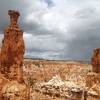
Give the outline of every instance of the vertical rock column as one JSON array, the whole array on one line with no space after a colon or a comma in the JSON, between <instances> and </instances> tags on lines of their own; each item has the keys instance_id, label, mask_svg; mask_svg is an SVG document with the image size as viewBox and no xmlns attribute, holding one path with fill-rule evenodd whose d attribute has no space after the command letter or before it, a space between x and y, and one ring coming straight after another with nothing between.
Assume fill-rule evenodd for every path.
<instances>
[{"instance_id":1,"label":"vertical rock column","mask_svg":"<svg viewBox=\"0 0 100 100\"><path fill-rule=\"evenodd\" d=\"M98 49L95 49L93 55L92 60L93 72L100 73L100 48L96 48Z\"/></svg>"},{"instance_id":2,"label":"vertical rock column","mask_svg":"<svg viewBox=\"0 0 100 100\"><path fill-rule=\"evenodd\" d=\"M99 89L100 85L100 48L98 48L94 50L93 56L91 60L92 68L92 72L90 72L87 74L86 83L86 84L88 88L88 93L87 91L88 95L88 99L86 100L100 100L100 87Z\"/></svg>"},{"instance_id":3,"label":"vertical rock column","mask_svg":"<svg viewBox=\"0 0 100 100\"><path fill-rule=\"evenodd\" d=\"M25 48L23 37L23 33L21 29L20 29L18 24L17 23L18 18L20 15L21 14L17 11L13 10L9 10L8 13L8 14L10 17L10 23L9 27L4 30L4 38L2 42L2 45L0 55L0 100L29 100L29 90L28 86L24 83L23 76L23 68L22 70L23 62L24 58ZM6 82L4 85L3 83L6 81Z\"/></svg>"},{"instance_id":4,"label":"vertical rock column","mask_svg":"<svg viewBox=\"0 0 100 100\"><path fill-rule=\"evenodd\" d=\"M15 11L9 10L8 15L9 13L10 19L10 23L11 23L9 27L4 30L4 38L2 42L1 53L1 73L5 75L5 77L11 79L11 80L18 79L16 80L21 82L22 80L23 82L22 78L23 70L22 72L22 67L24 58L23 55L24 57L25 48L23 38L23 33L21 29L19 27L17 23L18 18L20 15L18 11Z\"/></svg>"},{"instance_id":5,"label":"vertical rock column","mask_svg":"<svg viewBox=\"0 0 100 100\"><path fill-rule=\"evenodd\" d=\"M93 55L91 60L92 68L92 72L88 73L87 76L87 86L90 88L95 84L98 82L100 82L100 48L98 48L94 50Z\"/></svg>"}]
</instances>

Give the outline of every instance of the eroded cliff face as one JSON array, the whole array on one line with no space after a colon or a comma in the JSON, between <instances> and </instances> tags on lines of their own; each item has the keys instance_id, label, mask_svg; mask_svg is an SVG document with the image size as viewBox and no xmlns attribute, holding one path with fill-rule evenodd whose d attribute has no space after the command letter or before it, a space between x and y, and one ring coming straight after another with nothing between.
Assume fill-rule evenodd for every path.
<instances>
[{"instance_id":1,"label":"eroded cliff face","mask_svg":"<svg viewBox=\"0 0 100 100\"><path fill-rule=\"evenodd\" d=\"M28 90L27 92L27 87L24 82L23 77L23 72L22 68L24 57L23 58L25 50L25 49L23 37L23 33L21 29L20 29L18 24L17 23L18 18L20 15L20 13L18 11L10 10L9 9L8 14L9 14L11 23L9 27L4 30L4 38L2 42L2 45L0 55L0 70L1 76L0 76L2 80L1 79L0 83L1 81L0 86L1 84L0 88L1 93L2 97L2 99L0 99L1 100L5 100L7 99L12 100L16 100L16 97L17 99L18 100L28 100L27 98L28 94L27 96ZM2 84L4 81L8 81L4 84ZM15 93L18 97L18 99L15 95Z\"/></svg>"}]
</instances>

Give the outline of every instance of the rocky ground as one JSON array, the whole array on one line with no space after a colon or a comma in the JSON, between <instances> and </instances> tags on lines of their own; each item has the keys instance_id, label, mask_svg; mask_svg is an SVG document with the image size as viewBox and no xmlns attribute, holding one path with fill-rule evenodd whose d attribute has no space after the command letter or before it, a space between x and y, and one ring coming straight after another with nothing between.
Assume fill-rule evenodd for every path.
<instances>
[{"instance_id":1,"label":"rocky ground","mask_svg":"<svg viewBox=\"0 0 100 100\"><path fill-rule=\"evenodd\" d=\"M25 60L23 68L24 73L25 71L24 76L28 76L28 77L33 79L35 81L41 81L39 82L43 81L41 82L45 81L45 82L49 81L52 77L56 75L61 75L59 76L63 79L61 80L66 80L70 78L68 77L72 77L72 78L81 76L84 77L85 77L88 72L92 70L92 69L91 65L87 64L82 64L78 62L66 61L54 61L38 60Z\"/></svg>"},{"instance_id":2,"label":"rocky ground","mask_svg":"<svg viewBox=\"0 0 100 100\"><path fill-rule=\"evenodd\" d=\"M91 73L93 78L95 75L96 74L92 72L92 66L88 64L81 64L80 62L68 61L54 61L36 60L25 60L23 68L24 74L24 79L25 79L27 84L31 86L30 93L30 99L33 100L86 100L87 97L87 100L100 100L100 96L99 98L100 93L98 93L100 90L98 87L98 85L94 83L94 86L89 88L89 87L86 86L87 82L87 75ZM97 90L95 89L97 88Z\"/></svg>"}]
</instances>

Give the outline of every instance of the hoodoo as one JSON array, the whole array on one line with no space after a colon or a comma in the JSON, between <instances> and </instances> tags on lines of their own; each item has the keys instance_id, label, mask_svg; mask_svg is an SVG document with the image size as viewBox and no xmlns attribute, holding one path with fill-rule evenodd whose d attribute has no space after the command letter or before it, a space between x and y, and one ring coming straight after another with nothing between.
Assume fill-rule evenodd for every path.
<instances>
[{"instance_id":1,"label":"hoodoo","mask_svg":"<svg viewBox=\"0 0 100 100\"><path fill-rule=\"evenodd\" d=\"M2 43L1 52L1 73L5 75L5 77L9 78L10 79L17 79L17 81L21 81L19 82L23 81L22 78L23 78L22 75L22 67L24 58L23 57L25 50L25 48L23 38L23 33L21 29L19 27L17 23L18 18L20 14L19 13L18 11L9 10L8 14L10 15L10 19L11 23L9 27L4 30L4 38Z\"/></svg>"},{"instance_id":2,"label":"hoodoo","mask_svg":"<svg viewBox=\"0 0 100 100\"><path fill-rule=\"evenodd\" d=\"M0 55L0 65L1 79L3 76L3 78L0 82L1 82L0 85L1 92L2 98L2 100L9 100L7 99L16 100L27 100L27 95L28 91L27 90L27 86L24 82L23 77L23 68L22 70L23 62L24 58L25 48L23 37L23 33L21 29L20 29L18 24L17 22L20 15L21 14L17 11L13 10L10 10L9 9L8 14L10 17L10 23L9 27L7 27L4 31L4 38L2 42L2 45ZM9 92L12 92L11 96L9 98ZM7 81L6 84L2 84L5 80ZM14 94L16 93L17 90L18 95ZM17 96L19 97L16 97Z\"/></svg>"},{"instance_id":3,"label":"hoodoo","mask_svg":"<svg viewBox=\"0 0 100 100\"><path fill-rule=\"evenodd\" d=\"M92 68L92 72L90 72L87 74L86 83L87 86L89 90L88 91L88 96L89 100L100 100L100 87L99 89L100 85L100 48L98 48L94 50L93 55L91 60Z\"/></svg>"},{"instance_id":4,"label":"hoodoo","mask_svg":"<svg viewBox=\"0 0 100 100\"><path fill-rule=\"evenodd\" d=\"M93 55L92 60L93 72L100 73L100 48L96 48L98 49L95 49Z\"/></svg>"}]
</instances>

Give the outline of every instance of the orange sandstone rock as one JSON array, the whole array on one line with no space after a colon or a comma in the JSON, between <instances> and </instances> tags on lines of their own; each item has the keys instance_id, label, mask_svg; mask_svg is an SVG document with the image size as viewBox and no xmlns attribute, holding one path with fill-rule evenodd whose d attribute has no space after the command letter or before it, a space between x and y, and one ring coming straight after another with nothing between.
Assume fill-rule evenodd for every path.
<instances>
[{"instance_id":1,"label":"orange sandstone rock","mask_svg":"<svg viewBox=\"0 0 100 100\"><path fill-rule=\"evenodd\" d=\"M100 87L99 89L100 83L100 48L96 48L98 49L95 49L93 55L91 63L92 63L92 68L93 72L88 73L86 79L86 86L87 86L89 90L88 91L88 96L87 100L100 100Z\"/></svg>"},{"instance_id":2,"label":"orange sandstone rock","mask_svg":"<svg viewBox=\"0 0 100 100\"><path fill-rule=\"evenodd\" d=\"M4 38L2 42L2 45L0 55L0 100L29 100L29 90L28 86L24 83L23 76L23 69L22 69L24 57L25 47L23 37L23 33L21 29L19 27L17 23L18 18L20 14L19 13L18 11L10 10L9 9L8 15L9 13L11 23L9 27L4 30Z\"/></svg>"},{"instance_id":3,"label":"orange sandstone rock","mask_svg":"<svg viewBox=\"0 0 100 100\"><path fill-rule=\"evenodd\" d=\"M21 73L22 75L22 70L23 60L24 58L23 57L25 50L25 48L23 38L23 33L21 29L19 27L17 23L18 18L20 14L18 13L20 12L16 11L9 10L8 15L9 13L10 17L11 25L9 27L4 30L4 38L2 42L1 53L1 61L0 59L1 67L1 73L5 75L5 77L9 78L10 79L16 79L16 77L18 81L23 81L21 80L20 80L22 76Z\"/></svg>"},{"instance_id":4,"label":"orange sandstone rock","mask_svg":"<svg viewBox=\"0 0 100 100\"><path fill-rule=\"evenodd\" d=\"M98 49L95 49L93 55L92 60L93 72L100 73L100 48L96 48Z\"/></svg>"}]
</instances>

